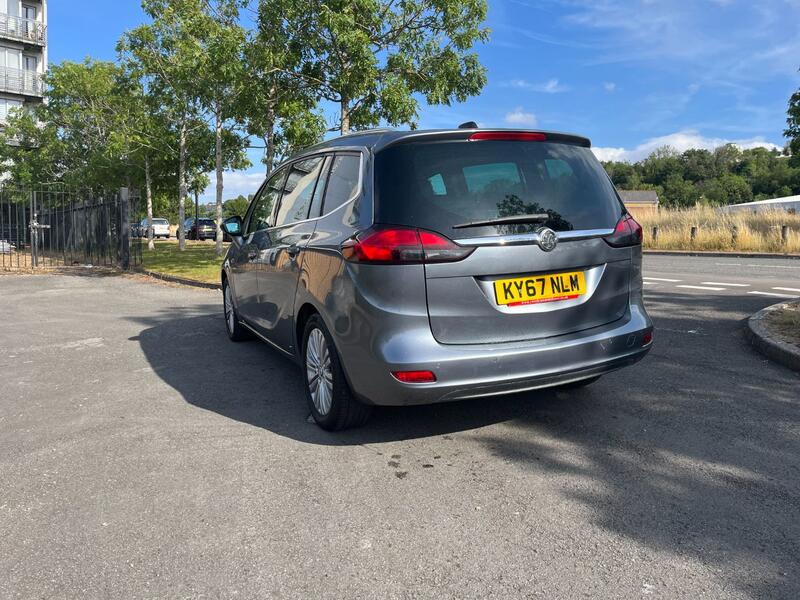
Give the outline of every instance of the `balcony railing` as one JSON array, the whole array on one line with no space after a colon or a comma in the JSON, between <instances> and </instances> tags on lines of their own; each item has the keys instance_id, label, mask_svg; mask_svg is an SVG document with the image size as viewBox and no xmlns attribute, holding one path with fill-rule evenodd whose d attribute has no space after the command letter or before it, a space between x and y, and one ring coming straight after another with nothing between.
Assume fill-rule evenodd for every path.
<instances>
[{"instance_id":1,"label":"balcony railing","mask_svg":"<svg viewBox=\"0 0 800 600\"><path fill-rule=\"evenodd\" d=\"M44 46L46 43L46 25L37 21L0 13L0 37L17 40L28 43Z\"/></svg>"},{"instance_id":2,"label":"balcony railing","mask_svg":"<svg viewBox=\"0 0 800 600\"><path fill-rule=\"evenodd\" d=\"M5 67L0 67L0 91L8 92L30 96L42 97L44 94L44 82L41 74L37 72Z\"/></svg>"}]
</instances>

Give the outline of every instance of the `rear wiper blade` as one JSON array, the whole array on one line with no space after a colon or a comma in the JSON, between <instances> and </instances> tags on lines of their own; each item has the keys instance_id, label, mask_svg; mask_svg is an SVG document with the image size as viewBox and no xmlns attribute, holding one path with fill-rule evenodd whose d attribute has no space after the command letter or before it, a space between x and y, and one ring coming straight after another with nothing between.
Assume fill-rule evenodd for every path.
<instances>
[{"instance_id":1,"label":"rear wiper blade","mask_svg":"<svg viewBox=\"0 0 800 600\"><path fill-rule=\"evenodd\" d=\"M453 229L487 226L510 224L515 224L536 223L545 221L549 219L550 215L543 213L538 214L518 215L504 217L500 217L493 219L475 221L458 224L452 226Z\"/></svg>"}]
</instances>

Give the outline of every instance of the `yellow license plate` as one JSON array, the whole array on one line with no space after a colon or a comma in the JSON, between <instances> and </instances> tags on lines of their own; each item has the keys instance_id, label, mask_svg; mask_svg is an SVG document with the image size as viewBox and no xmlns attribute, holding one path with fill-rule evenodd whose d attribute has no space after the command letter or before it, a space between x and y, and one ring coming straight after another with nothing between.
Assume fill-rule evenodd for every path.
<instances>
[{"instance_id":1,"label":"yellow license plate","mask_svg":"<svg viewBox=\"0 0 800 600\"><path fill-rule=\"evenodd\" d=\"M550 274L500 280L494 282L497 305L516 306L573 299L586 293L585 272L567 272L569 273Z\"/></svg>"}]
</instances>

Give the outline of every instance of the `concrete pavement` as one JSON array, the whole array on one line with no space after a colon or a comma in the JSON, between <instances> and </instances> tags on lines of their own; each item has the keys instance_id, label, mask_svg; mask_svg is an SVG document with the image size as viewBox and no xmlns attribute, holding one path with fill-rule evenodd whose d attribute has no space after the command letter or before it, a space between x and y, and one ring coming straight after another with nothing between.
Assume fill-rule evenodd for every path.
<instances>
[{"instance_id":1,"label":"concrete pavement","mask_svg":"<svg viewBox=\"0 0 800 600\"><path fill-rule=\"evenodd\" d=\"M379 410L365 428L331 435L308 423L297 370L262 343L230 344L224 336L219 293L117 277L0 276L0 482L0 589L7 598L205 597L288 598L618 598L622 597L797 598L800 588L800 377L754 353L742 336L743 319L777 299L746 292L793 286L790 269L702 264L695 258L647 257L646 276L682 280L647 286L647 301L656 324L655 348L644 361L577 392L546 391L437 406ZM753 286L712 291L674 286L716 280Z\"/></svg>"}]
</instances>

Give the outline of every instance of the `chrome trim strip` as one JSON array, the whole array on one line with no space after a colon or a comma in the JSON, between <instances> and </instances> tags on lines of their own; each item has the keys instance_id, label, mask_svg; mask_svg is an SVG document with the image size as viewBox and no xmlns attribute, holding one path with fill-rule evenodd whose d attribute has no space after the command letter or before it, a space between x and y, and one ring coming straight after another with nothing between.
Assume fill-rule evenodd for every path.
<instances>
[{"instance_id":1,"label":"chrome trim strip","mask_svg":"<svg viewBox=\"0 0 800 600\"><path fill-rule=\"evenodd\" d=\"M453 240L458 244L468 246L497 246L512 245L535 244L539 244L539 235L536 231L532 233L501 235L470 238L463 238ZM574 241L608 236L614 233L614 228L610 229L598 229L557 232L557 237L558 241Z\"/></svg>"}]
</instances>

